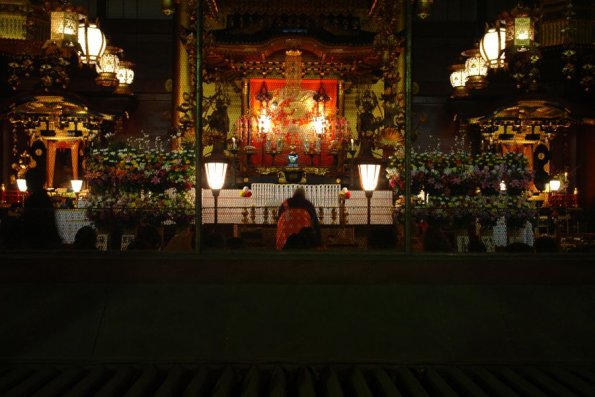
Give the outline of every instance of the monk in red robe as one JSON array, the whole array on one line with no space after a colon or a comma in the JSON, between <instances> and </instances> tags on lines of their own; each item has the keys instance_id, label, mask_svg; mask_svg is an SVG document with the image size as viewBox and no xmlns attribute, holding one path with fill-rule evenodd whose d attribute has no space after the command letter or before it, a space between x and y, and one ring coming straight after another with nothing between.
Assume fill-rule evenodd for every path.
<instances>
[{"instance_id":1,"label":"monk in red robe","mask_svg":"<svg viewBox=\"0 0 595 397\"><path fill-rule=\"evenodd\" d=\"M317 217L315 208L311 202L306 199L304 189L298 187L292 197L284 201L281 205L278 211L278 219L276 239L276 248L279 250L293 248L311 248L320 245L320 226Z\"/></svg>"}]
</instances>

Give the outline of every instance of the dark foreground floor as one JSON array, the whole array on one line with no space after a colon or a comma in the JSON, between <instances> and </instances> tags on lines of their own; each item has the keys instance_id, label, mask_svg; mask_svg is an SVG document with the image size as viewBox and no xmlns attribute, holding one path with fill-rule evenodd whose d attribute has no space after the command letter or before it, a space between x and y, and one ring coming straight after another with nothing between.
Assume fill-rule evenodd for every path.
<instances>
[{"instance_id":1,"label":"dark foreground floor","mask_svg":"<svg viewBox=\"0 0 595 397\"><path fill-rule=\"evenodd\" d=\"M471 397L504 396L556 397L577 396L590 397L595 395L595 371L593 367L531 366L514 367L504 366L337 366L233 366L76 366L16 367L0 371L0 393L5 396L20 396L29 395L49 397L102 396L240 396L252 397L287 396L312 397L316 396L391 397L426 397L430 396Z\"/></svg>"},{"instance_id":2,"label":"dark foreground floor","mask_svg":"<svg viewBox=\"0 0 595 397\"><path fill-rule=\"evenodd\" d=\"M593 396L595 351L595 261L590 256L437 256L409 257L383 253L220 253L198 255L77 255L69 253L3 254L0 259L0 395L83 395L151 395L161 389L165 395L182 395L183 389L197 392L193 395L214 395L445 396Z\"/></svg>"}]
</instances>

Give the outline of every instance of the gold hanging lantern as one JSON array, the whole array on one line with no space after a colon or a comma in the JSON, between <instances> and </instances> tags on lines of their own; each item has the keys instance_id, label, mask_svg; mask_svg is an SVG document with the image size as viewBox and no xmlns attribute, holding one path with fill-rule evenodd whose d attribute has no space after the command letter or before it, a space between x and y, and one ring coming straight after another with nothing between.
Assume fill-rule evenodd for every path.
<instances>
[{"instance_id":1,"label":"gold hanging lantern","mask_svg":"<svg viewBox=\"0 0 595 397\"><path fill-rule=\"evenodd\" d=\"M530 9L519 5L512 10L510 16L507 20L506 25L506 46L515 52L524 52L535 46L535 18L533 17Z\"/></svg>"},{"instance_id":2,"label":"gold hanging lantern","mask_svg":"<svg viewBox=\"0 0 595 397\"><path fill-rule=\"evenodd\" d=\"M467 77L467 72L464 64L459 64L451 66L452 73L450 75L450 82L454 90L453 97L464 97L469 95L466 87Z\"/></svg>"},{"instance_id":3,"label":"gold hanging lantern","mask_svg":"<svg viewBox=\"0 0 595 397\"><path fill-rule=\"evenodd\" d=\"M119 56L122 51L119 47L108 46L100 58L96 65L98 76L96 79L96 83L101 86L108 87L114 87L118 85L117 73L119 64Z\"/></svg>"},{"instance_id":4,"label":"gold hanging lantern","mask_svg":"<svg viewBox=\"0 0 595 397\"><path fill-rule=\"evenodd\" d=\"M132 93L130 86L133 82L134 78L134 69L133 71L134 64L130 61L121 60L119 64L116 76L118 80L118 85L114 92L117 94L131 95Z\"/></svg>"},{"instance_id":5,"label":"gold hanging lantern","mask_svg":"<svg viewBox=\"0 0 595 397\"><path fill-rule=\"evenodd\" d=\"M77 12L65 10L56 10L50 12L50 40L60 46L66 46L73 47L77 42L79 16Z\"/></svg>"},{"instance_id":6,"label":"gold hanging lantern","mask_svg":"<svg viewBox=\"0 0 595 397\"><path fill-rule=\"evenodd\" d=\"M475 48L463 52L463 55L468 57L465 63L465 70L467 74L467 78L466 87L473 89L482 89L486 87L488 83L487 80L488 67L486 62L481 55L479 49Z\"/></svg>"}]
</instances>

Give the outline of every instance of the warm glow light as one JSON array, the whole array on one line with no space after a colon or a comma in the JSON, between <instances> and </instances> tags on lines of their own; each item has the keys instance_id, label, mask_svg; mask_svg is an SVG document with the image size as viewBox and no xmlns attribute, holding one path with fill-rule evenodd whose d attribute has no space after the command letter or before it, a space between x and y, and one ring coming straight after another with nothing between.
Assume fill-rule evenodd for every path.
<instances>
[{"instance_id":1,"label":"warm glow light","mask_svg":"<svg viewBox=\"0 0 595 397\"><path fill-rule=\"evenodd\" d=\"M102 31L98 28L96 24L82 23L78 25L78 41L82 51L79 54L81 62L85 64L96 64L98 59L102 56L106 48L106 38Z\"/></svg>"},{"instance_id":2,"label":"warm glow light","mask_svg":"<svg viewBox=\"0 0 595 397\"><path fill-rule=\"evenodd\" d=\"M327 122L325 117L323 116L315 116L313 120L313 124L316 134L323 134L325 131L326 126Z\"/></svg>"},{"instance_id":3,"label":"warm glow light","mask_svg":"<svg viewBox=\"0 0 595 397\"><path fill-rule=\"evenodd\" d=\"M480 52L482 57L487 63L490 68L499 68L505 66L505 55L504 51L506 46L506 28L490 28L483 37L480 42Z\"/></svg>"},{"instance_id":4,"label":"warm glow light","mask_svg":"<svg viewBox=\"0 0 595 397\"><path fill-rule=\"evenodd\" d=\"M228 164L224 162L206 162L205 165L206 174L207 178L207 182L209 186L212 190L219 190L223 187L225 179L226 172Z\"/></svg>"},{"instance_id":5,"label":"warm glow light","mask_svg":"<svg viewBox=\"0 0 595 397\"><path fill-rule=\"evenodd\" d=\"M358 167L359 168L360 180L363 190L369 192L375 190L377 185L381 167L380 164L359 164Z\"/></svg>"},{"instance_id":6,"label":"warm glow light","mask_svg":"<svg viewBox=\"0 0 595 397\"><path fill-rule=\"evenodd\" d=\"M454 89L453 97L464 97L468 95L468 93L466 89L466 85L468 77L464 64L458 64L451 67L452 72L450 76L450 81L451 85Z\"/></svg>"},{"instance_id":7,"label":"warm glow light","mask_svg":"<svg viewBox=\"0 0 595 397\"><path fill-rule=\"evenodd\" d=\"M467 81L466 85L470 88L475 89L479 89L483 88L487 85L487 81L486 77L488 72L488 68L487 63L483 58L480 53L478 49L473 49L464 52L463 54L469 57L465 63L465 70L467 74Z\"/></svg>"},{"instance_id":8,"label":"warm glow light","mask_svg":"<svg viewBox=\"0 0 595 397\"><path fill-rule=\"evenodd\" d=\"M50 39L53 41L69 45L73 45L77 40L78 18L78 13L67 11L52 11L50 19Z\"/></svg>"},{"instance_id":9,"label":"warm glow light","mask_svg":"<svg viewBox=\"0 0 595 397\"><path fill-rule=\"evenodd\" d=\"M17 186L20 192L26 192L28 188L27 185L26 179L18 179L16 180Z\"/></svg>"},{"instance_id":10,"label":"warm glow light","mask_svg":"<svg viewBox=\"0 0 595 397\"><path fill-rule=\"evenodd\" d=\"M426 194L424 190L422 189L418 195L417 196L420 201L425 203L426 201Z\"/></svg>"},{"instance_id":11,"label":"warm glow light","mask_svg":"<svg viewBox=\"0 0 595 397\"><path fill-rule=\"evenodd\" d=\"M118 54L122 51L118 48L109 46L100 57L96 65L96 69L97 73L105 73L116 74L118 69L119 63L119 59Z\"/></svg>"},{"instance_id":12,"label":"warm glow light","mask_svg":"<svg viewBox=\"0 0 595 397\"><path fill-rule=\"evenodd\" d=\"M506 183L503 181L501 181L500 184L500 190L501 192L505 192L507 189Z\"/></svg>"},{"instance_id":13,"label":"warm glow light","mask_svg":"<svg viewBox=\"0 0 595 397\"><path fill-rule=\"evenodd\" d=\"M560 189L561 185L561 181L556 179L554 179L549 182L550 190L550 191L555 192L556 192Z\"/></svg>"},{"instance_id":14,"label":"warm glow light","mask_svg":"<svg viewBox=\"0 0 595 397\"><path fill-rule=\"evenodd\" d=\"M514 42L515 46L520 46L522 47L529 46L533 40L533 27L532 18L525 16L520 17L516 17L514 20L514 29L515 27L514 36Z\"/></svg>"},{"instance_id":15,"label":"warm glow light","mask_svg":"<svg viewBox=\"0 0 595 397\"><path fill-rule=\"evenodd\" d=\"M260 133L267 133L271 132L272 128L272 121L270 116L269 116L264 108L262 108L261 111L260 115L258 117L258 129Z\"/></svg>"},{"instance_id":16,"label":"warm glow light","mask_svg":"<svg viewBox=\"0 0 595 397\"><path fill-rule=\"evenodd\" d=\"M517 6L516 8L512 10L512 17L507 21L506 30L506 38L507 46L516 51L522 52L527 50L534 45L535 35L535 20L531 15L531 10L524 7Z\"/></svg>"},{"instance_id":17,"label":"warm glow light","mask_svg":"<svg viewBox=\"0 0 595 397\"><path fill-rule=\"evenodd\" d=\"M132 69L133 63L129 61L120 61L117 71L117 78L120 84L125 84L129 85L133 83L134 79L134 70Z\"/></svg>"},{"instance_id":18,"label":"warm glow light","mask_svg":"<svg viewBox=\"0 0 595 397\"><path fill-rule=\"evenodd\" d=\"M96 69L98 75L96 79L96 83L101 86L108 87L113 87L118 85L117 73L119 66L119 55L123 52L120 48L108 46L102 56L97 60Z\"/></svg>"},{"instance_id":19,"label":"warm glow light","mask_svg":"<svg viewBox=\"0 0 595 397\"><path fill-rule=\"evenodd\" d=\"M80 192L82 188L83 181L81 180L71 180L71 186L74 193L80 193Z\"/></svg>"},{"instance_id":20,"label":"warm glow light","mask_svg":"<svg viewBox=\"0 0 595 397\"><path fill-rule=\"evenodd\" d=\"M472 56L466 60L465 65L465 70L468 77L481 76L487 76L488 70L487 64L485 60L479 54L475 54L477 55Z\"/></svg>"},{"instance_id":21,"label":"warm glow light","mask_svg":"<svg viewBox=\"0 0 595 397\"><path fill-rule=\"evenodd\" d=\"M116 94L122 94L131 95L132 91L130 87L134 80L134 72L133 68L134 64L129 61L123 60L119 62L118 68L116 73L116 77L118 81L118 85L115 91Z\"/></svg>"},{"instance_id":22,"label":"warm glow light","mask_svg":"<svg viewBox=\"0 0 595 397\"><path fill-rule=\"evenodd\" d=\"M468 78L467 73L463 65L459 65L462 67L460 69L458 68L450 74L450 82L453 88L464 87Z\"/></svg>"}]
</instances>

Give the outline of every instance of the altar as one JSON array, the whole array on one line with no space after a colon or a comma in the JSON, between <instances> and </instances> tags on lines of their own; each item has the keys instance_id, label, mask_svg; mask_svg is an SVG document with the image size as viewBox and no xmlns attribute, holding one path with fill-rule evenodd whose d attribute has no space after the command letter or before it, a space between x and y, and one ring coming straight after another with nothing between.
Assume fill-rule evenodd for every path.
<instances>
[{"instance_id":1,"label":"altar","mask_svg":"<svg viewBox=\"0 0 595 397\"><path fill-rule=\"evenodd\" d=\"M335 225L340 223L342 215L346 224L355 225L367 225L367 199L363 190L350 190L351 198L340 201L339 194L341 187L337 184L309 185L286 185L259 183L253 183L251 188L252 193L251 197L241 197L242 189L221 189L218 200L218 223L225 224L275 224L277 211L279 207L285 199L290 198L297 187L304 188L307 197L315 207L321 225ZM392 191L375 191L371 201L371 224L388 225L393 223L393 216ZM202 201L203 205L202 220L204 224L214 223L214 199L210 189L202 189Z\"/></svg>"}]
</instances>

